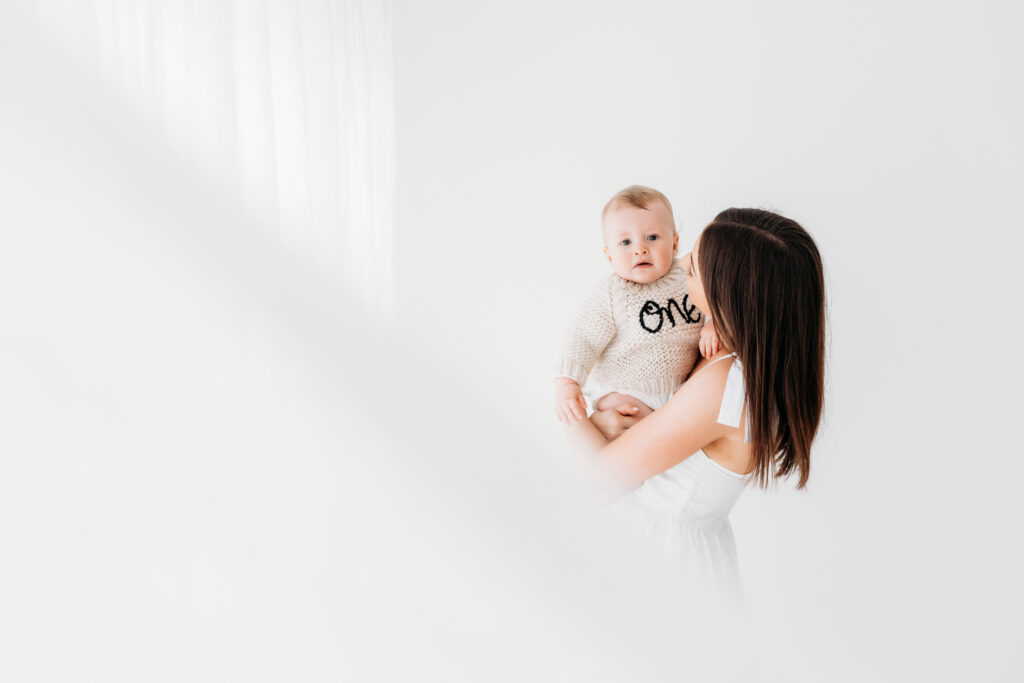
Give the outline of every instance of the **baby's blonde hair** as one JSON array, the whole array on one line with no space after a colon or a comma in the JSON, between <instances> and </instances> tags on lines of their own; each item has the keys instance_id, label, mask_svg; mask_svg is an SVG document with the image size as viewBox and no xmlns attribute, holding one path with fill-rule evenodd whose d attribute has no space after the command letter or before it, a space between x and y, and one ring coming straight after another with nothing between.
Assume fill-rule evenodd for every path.
<instances>
[{"instance_id":1,"label":"baby's blonde hair","mask_svg":"<svg viewBox=\"0 0 1024 683\"><path fill-rule=\"evenodd\" d=\"M673 220L674 226L674 216L671 204L668 199L662 192L649 187L638 185L631 185L616 193L606 204L602 212L602 221L612 206L621 205L627 205L646 210L652 201L660 201L664 204Z\"/></svg>"}]
</instances>

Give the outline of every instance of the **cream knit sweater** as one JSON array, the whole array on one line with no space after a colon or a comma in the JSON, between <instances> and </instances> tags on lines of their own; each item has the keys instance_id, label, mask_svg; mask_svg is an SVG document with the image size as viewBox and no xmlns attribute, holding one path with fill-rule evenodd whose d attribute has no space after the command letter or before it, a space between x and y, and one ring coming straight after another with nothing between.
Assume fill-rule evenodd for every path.
<instances>
[{"instance_id":1,"label":"cream knit sweater","mask_svg":"<svg viewBox=\"0 0 1024 683\"><path fill-rule=\"evenodd\" d=\"M666 274L654 282L643 284L626 280L613 273L592 290L571 320L554 367L554 377L570 377L583 387L587 382L625 393L636 392L651 395L670 395L682 383L697 361L699 336L706 318L689 302L684 266L677 259Z\"/></svg>"}]
</instances>

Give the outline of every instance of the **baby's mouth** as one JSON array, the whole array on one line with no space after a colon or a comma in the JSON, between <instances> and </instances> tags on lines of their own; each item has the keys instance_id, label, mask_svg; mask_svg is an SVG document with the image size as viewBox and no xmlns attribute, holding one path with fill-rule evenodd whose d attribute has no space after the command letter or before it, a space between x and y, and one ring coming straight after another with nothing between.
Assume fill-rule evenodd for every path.
<instances>
[{"instance_id":1,"label":"baby's mouth","mask_svg":"<svg viewBox=\"0 0 1024 683\"><path fill-rule=\"evenodd\" d=\"M634 267L640 267L653 265L647 262L643 262L638 264Z\"/></svg>"}]
</instances>

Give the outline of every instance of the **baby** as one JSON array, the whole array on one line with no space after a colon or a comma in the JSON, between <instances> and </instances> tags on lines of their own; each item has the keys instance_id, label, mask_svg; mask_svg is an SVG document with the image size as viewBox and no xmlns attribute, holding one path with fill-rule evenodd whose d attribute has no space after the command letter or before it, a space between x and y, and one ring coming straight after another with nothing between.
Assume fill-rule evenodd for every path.
<instances>
[{"instance_id":1,"label":"baby","mask_svg":"<svg viewBox=\"0 0 1024 683\"><path fill-rule=\"evenodd\" d=\"M689 374L701 353L710 356L718 351L719 343L712 323L689 301L684 266L675 259L679 240L670 203L662 192L642 186L629 186L612 197L602 211L604 251L614 271L592 290L571 321L555 366L555 412L560 421L570 424L594 411L625 405L645 413L664 405Z\"/></svg>"}]
</instances>

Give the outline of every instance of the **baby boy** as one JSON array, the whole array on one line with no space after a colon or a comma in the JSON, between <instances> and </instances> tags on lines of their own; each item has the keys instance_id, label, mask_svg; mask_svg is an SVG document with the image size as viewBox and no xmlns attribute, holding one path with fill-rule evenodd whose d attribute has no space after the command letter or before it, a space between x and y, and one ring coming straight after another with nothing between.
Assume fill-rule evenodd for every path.
<instances>
[{"instance_id":1,"label":"baby boy","mask_svg":"<svg viewBox=\"0 0 1024 683\"><path fill-rule=\"evenodd\" d=\"M604 251L614 272L592 290L570 323L554 371L556 416L567 425L595 410L603 410L623 403L653 410L664 404L690 373L701 352L712 356L720 346L712 324L689 300L684 267L675 259L679 243L670 203L662 192L642 186L629 186L611 198L602 212Z\"/></svg>"}]
</instances>

